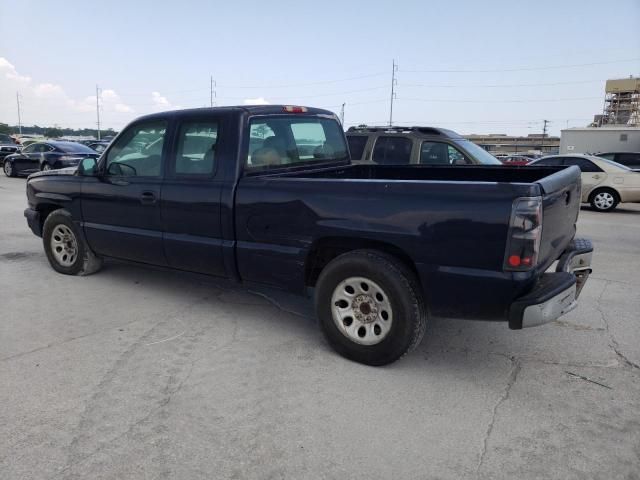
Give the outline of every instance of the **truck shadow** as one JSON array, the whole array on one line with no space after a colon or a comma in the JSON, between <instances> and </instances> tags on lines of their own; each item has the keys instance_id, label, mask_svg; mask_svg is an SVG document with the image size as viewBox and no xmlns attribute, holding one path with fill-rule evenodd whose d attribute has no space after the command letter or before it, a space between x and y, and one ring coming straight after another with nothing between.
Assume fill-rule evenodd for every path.
<instances>
[{"instance_id":1,"label":"truck shadow","mask_svg":"<svg viewBox=\"0 0 640 480\"><path fill-rule=\"evenodd\" d=\"M202 275L110 261L97 276L108 276L110 282L126 283L139 290L142 296L159 295L178 305L188 305L195 297L204 298L203 305L212 311L211 322L214 329L217 312L232 312L241 330L260 328L272 332L277 341L289 346L298 344L300 348L314 350L320 355L336 355L323 338L316 320L312 299L300 297L289 293L264 287L244 287L231 282ZM510 360L521 358L553 363L576 360L575 352L579 352L580 361L590 361L589 345L603 333L586 328L552 324L534 329L515 331L509 330L506 322L489 322L434 318L429 320L426 334L422 342L415 350L400 361L385 368L409 371L428 368L430 362L458 364L474 361L487 361L501 357ZM572 345L568 352L562 345Z\"/></svg>"}]
</instances>

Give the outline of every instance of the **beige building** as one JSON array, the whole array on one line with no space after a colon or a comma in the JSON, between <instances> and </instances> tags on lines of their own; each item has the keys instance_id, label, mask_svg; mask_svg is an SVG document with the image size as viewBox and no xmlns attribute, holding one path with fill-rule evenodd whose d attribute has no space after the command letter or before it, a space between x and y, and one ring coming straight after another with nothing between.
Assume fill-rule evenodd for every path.
<instances>
[{"instance_id":1,"label":"beige building","mask_svg":"<svg viewBox=\"0 0 640 480\"><path fill-rule=\"evenodd\" d=\"M481 135L474 134L470 135L464 135L465 138L477 144L486 150L493 154L513 154L518 153L523 154L527 153L536 154L554 154L558 153L560 145L560 137L537 134L530 134L527 136L514 136L503 134L497 134Z\"/></svg>"}]
</instances>

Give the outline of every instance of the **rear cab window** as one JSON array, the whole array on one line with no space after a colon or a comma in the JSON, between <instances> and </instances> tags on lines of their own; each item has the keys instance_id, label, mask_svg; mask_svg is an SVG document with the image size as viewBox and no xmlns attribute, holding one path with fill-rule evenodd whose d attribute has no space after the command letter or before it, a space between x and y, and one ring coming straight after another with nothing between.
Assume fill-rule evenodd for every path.
<instances>
[{"instance_id":1,"label":"rear cab window","mask_svg":"<svg viewBox=\"0 0 640 480\"><path fill-rule=\"evenodd\" d=\"M272 168L348 160L349 156L343 133L339 123L335 119L321 117L297 115L254 116L249 122L249 147L246 162L246 170L251 171L258 171Z\"/></svg>"}]
</instances>

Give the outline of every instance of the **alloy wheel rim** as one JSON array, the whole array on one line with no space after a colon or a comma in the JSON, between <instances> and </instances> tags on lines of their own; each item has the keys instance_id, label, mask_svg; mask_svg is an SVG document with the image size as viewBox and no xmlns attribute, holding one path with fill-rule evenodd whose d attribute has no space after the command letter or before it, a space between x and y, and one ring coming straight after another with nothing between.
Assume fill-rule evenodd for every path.
<instances>
[{"instance_id":1,"label":"alloy wheel rim","mask_svg":"<svg viewBox=\"0 0 640 480\"><path fill-rule=\"evenodd\" d=\"M596 195L594 199L594 202L597 208L602 210L607 209L612 207L614 203L614 199L613 195L607 192L603 192Z\"/></svg>"},{"instance_id":2,"label":"alloy wheel rim","mask_svg":"<svg viewBox=\"0 0 640 480\"><path fill-rule=\"evenodd\" d=\"M370 346L378 344L388 336L393 322L393 312L388 295L377 283L365 277L349 277L338 284L334 290L331 299L331 311L334 322L340 332L350 340L358 344Z\"/></svg>"},{"instance_id":3,"label":"alloy wheel rim","mask_svg":"<svg viewBox=\"0 0 640 480\"><path fill-rule=\"evenodd\" d=\"M4 164L4 171L7 176L10 176L12 172L12 170L11 163L5 161Z\"/></svg>"},{"instance_id":4,"label":"alloy wheel rim","mask_svg":"<svg viewBox=\"0 0 640 480\"><path fill-rule=\"evenodd\" d=\"M51 169L50 165L46 164L44 164L43 169L43 171L47 171L51 170Z\"/></svg>"},{"instance_id":5,"label":"alloy wheel rim","mask_svg":"<svg viewBox=\"0 0 640 480\"><path fill-rule=\"evenodd\" d=\"M63 224L59 224L54 229L50 239L51 250L56 261L63 267L69 267L73 265L76 260L78 253L78 244L74 233L69 227Z\"/></svg>"}]
</instances>

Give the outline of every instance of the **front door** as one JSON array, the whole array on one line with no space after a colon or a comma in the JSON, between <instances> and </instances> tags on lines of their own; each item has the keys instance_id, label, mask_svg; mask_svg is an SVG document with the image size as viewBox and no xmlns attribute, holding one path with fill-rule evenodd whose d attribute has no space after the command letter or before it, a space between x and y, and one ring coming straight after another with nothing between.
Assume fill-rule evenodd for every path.
<instances>
[{"instance_id":1,"label":"front door","mask_svg":"<svg viewBox=\"0 0 640 480\"><path fill-rule=\"evenodd\" d=\"M219 140L222 127L219 118L208 115L204 117L182 117L176 128L176 137L174 147L168 157L167 168L161 196L161 211L164 234L164 249L169 266L184 270L220 276L225 276L222 248L221 215L222 169L220 165L226 154L222 149Z\"/></svg>"},{"instance_id":2,"label":"front door","mask_svg":"<svg viewBox=\"0 0 640 480\"><path fill-rule=\"evenodd\" d=\"M81 205L85 235L91 247L97 254L157 265L166 265L162 243L162 230L160 212L160 200L163 164L168 126L167 120L153 120L139 122L127 128L110 147L103 158L99 176L85 178L82 187Z\"/></svg>"}]
</instances>

